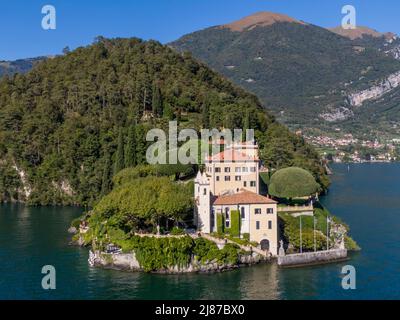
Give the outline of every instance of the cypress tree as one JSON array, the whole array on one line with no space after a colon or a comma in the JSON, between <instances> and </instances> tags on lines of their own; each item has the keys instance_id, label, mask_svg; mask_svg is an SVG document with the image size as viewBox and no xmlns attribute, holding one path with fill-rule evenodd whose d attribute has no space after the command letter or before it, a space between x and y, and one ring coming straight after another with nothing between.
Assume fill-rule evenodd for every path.
<instances>
[{"instance_id":1,"label":"cypress tree","mask_svg":"<svg viewBox=\"0 0 400 320\"><path fill-rule=\"evenodd\" d=\"M124 141L123 132L121 128L119 131L118 139L118 143L115 160L114 167L114 174L116 174L123 169L124 169L125 164L124 161Z\"/></svg>"},{"instance_id":2,"label":"cypress tree","mask_svg":"<svg viewBox=\"0 0 400 320\"><path fill-rule=\"evenodd\" d=\"M137 164L136 153L136 127L133 123L129 128L128 136L125 151L125 167L133 167Z\"/></svg>"},{"instance_id":3,"label":"cypress tree","mask_svg":"<svg viewBox=\"0 0 400 320\"><path fill-rule=\"evenodd\" d=\"M137 165L146 163L146 150L147 146L146 141L146 136L145 127L142 125L138 125L136 129L136 163Z\"/></svg>"},{"instance_id":4,"label":"cypress tree","mask_svg":"<svg viewBox=\"0 0 400 320\"><path fill-rule=\"evenodd\" d=\"M209 128L210 126L210 110L208 102L203 104L202 113L202 120L203 128Z\"/></svg>"},{"instance_id":5,"label":"cypress tree","mask_svg":"<svg viewBox=\"0 0 400 320\"><path fill-rule=\"evenodd\" d=\"M105 157L105 159L103 169L102 181L101 190L101 194L104 195L108 194L111 190L111 158L109 153L107 153Z\"/></svg>"},{"instance_id":6,"label":"cypress tree","mask_svg":"<svg viewBox=\"0 0 400 320\"><path fill-rule=\"evenodd\" d=\"M152 110L154 115L158 117L162 115L163 110L162 105L162 100L161 93L160 89L156 83L153 84L152 97Z\"/></svg>"}]
</instances>

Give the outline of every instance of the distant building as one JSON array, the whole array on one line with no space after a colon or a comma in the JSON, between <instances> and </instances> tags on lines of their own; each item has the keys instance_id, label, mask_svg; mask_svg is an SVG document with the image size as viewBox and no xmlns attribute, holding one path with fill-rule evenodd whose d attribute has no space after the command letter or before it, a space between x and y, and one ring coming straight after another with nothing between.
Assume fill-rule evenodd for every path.
<instances>
[{"instance_id":1,"label":"distant building","mask_svg":"<svg viewBox=\"0 0 400 320\"><path fill-rule=\"evenodd\" d=\"M258 145L252 142L247 142L226 146L224 151L206 158L204 173L199 172L195 180L195 197L196 201L195 212L195 222L199 231L206 233L217 232L217 217L220 213L224 218L225 227L230 229L231 217L231 212L236 209L240 214L240 232L241 236L248 234L251 241L258 242L262 250L267 250L273 255L277 255L278 247L278 235L277 202L259 193L259 174L260 162L258 154Z\"/></svg>"}]
</instances>

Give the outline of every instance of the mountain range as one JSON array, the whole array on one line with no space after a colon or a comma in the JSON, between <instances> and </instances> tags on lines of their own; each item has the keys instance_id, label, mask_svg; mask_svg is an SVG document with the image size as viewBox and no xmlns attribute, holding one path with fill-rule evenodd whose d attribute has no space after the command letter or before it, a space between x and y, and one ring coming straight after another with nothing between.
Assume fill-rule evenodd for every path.
<instances>
[{"instance_id":1,"label":"mountain range","mask_svg":"<svg viewBox=\"0 0 400 320\"><path fill-rule=\"evenodd\" d=\"M340 130L344 133L352 133L359 137L392 137L399 134L400 106L400 41L394 33L381 33L365 27L347 30L340 27L327 29L280 14L260 12L232 23L211 27L184 36L168 45L181 52L188 52L245 89L256 94L267 109L293 130L301 129L305 132L315 134L335 134Z\"/></svg>"},{"instance_id":2,"label":"mountain range","mask_svg":"<svg viewBox=\"0 0 400 320\"><path fill-rule=\"evenodd\" d=\"M32 67L37 63L47 58L45 57L38 57L34 58L20 59L13 61L0 61L0 77L6 75L12 75L16 73L25 73L32 69Z\"/></svg>"}]
</instances>

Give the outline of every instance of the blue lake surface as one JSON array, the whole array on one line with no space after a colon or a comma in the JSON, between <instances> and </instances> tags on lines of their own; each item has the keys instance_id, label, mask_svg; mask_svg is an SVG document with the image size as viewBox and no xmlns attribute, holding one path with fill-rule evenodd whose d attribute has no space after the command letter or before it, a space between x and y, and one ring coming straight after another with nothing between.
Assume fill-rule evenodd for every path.
<instances>
[{"instance_id":1,"label":"blue lake surface","mask_svg":"<svg viewBox=\"0 0 400 320\"><path fill-rule=\"evenodd\" d=\"M165 275L156 275L140 273L132 273L90 268L87 263L88 249L69 246L70 235L66 231L72 219L81 214L81 209L68 207L48 207L30 208L20 205L0 205L0 299L400 299L400 164L354 164L348 169L348 165L334 165L333 183L328 194L322 200L332 213L343 219L351 228L351 234L361 247L363 251L351 255L351 260L341 263L297 269L280 269L274 264L262 265L219 274ZM56 290L47 291L42 289L41 284L42 277L41 270L44 265L54 265L57 277ZM342 290L342 267L348 264L353 265L357 272L357 290Z\"/></svg>"}]
</instances>

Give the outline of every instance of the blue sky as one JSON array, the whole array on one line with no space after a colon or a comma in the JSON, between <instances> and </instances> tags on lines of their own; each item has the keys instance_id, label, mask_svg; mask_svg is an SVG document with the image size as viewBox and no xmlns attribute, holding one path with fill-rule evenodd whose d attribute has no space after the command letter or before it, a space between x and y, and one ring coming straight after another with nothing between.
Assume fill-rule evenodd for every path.
<instances>
[{"instance_id":1,"label":"blue sky","mask_svg":"<svg viewBox=\"0 0 400 320\"><path fill-rule=\"evenodd\" d=\"M348 3L354 5L357 10L357 24L369 26L380 31L392 31L400 34L399 16L400 12L400 1L396 0L236 0L99 0L48 0L44 1L32 0L1 0L0 15L0 60L6 60L60 53L64 47L68 46L72 49L82 45L90 44L96 36L101 35L108 37L139 37L145 39L156 39L163 43L174 40L187 33L211 26L230 22L259 11L270 11L284 13L307 22L326 27L340 25L342 17L341 8ZM57 11L57 29L45 31L41 27L42 7L48 4L54 5Z\"/></svg>"}]
</instances>

